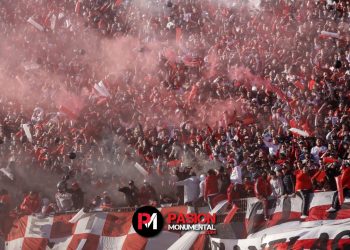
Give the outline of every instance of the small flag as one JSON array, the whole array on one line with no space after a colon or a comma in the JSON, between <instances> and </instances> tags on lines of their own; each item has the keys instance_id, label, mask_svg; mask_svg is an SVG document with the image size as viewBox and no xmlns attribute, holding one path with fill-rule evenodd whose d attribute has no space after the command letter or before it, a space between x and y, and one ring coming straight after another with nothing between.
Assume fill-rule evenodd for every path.
<instances>
[{"instance_id":1,"label":"small flag","mask_svg":"<svg viewBox=\"0 0 350 250\"><path fill-rule=\"evenodd\" d=\"M344 202L344 197L343 192L342 181L340 176L336 176L338 177L335 177L337 187L338 195L339 203L341 206Z\"/></svg>"},{"instance_id":2,"label":"small flag","mask_svg":"<svg viewBox=\"0 0 350 250\"><path fill-rule=\"evenodd\" d=\"M27 22L31 24L37 29L41 31L44 31L44 27L38 23L33 19L32 18L31 16L27 21Z\"/></svg>"},{"instance_id":3,"label":"small flag","mask_svg":"<svg viewBox=\"0 0 350 250\"><path fill-rule=\"evenodd\" d=\"M29 126L28 124L23 124L22 126L26 136L29 142L30 142L34 141L32 139L32 137Z\"/></svg>"},{"instance_id":4,"label":"small flag","mask_svg":"<svg viewBox=\"0 0 350 250\"><path fill-rule=\"evenodd\" d=\"M320 37L323 38L333 38L340 39L340 35L338 33L323 31L321 31Z\"/></svg>"},{"instance_id":5,"label":"small flag","mask_svg":"<svg viewBox=\"0 0 350 250\"><path fill-rule=\"evenodd\" d=\"M0 168L0 172L1 172L6 176L13 181L14 179L14 175L6 168L2 168L1 170Z\"/></svg>"},{"instance_id":6,"label":"small flag","mask_svg":"<svg viewBox=\"0 0 350 250\"><path fill-rule=\"evenodd\" d=\"M296 128L291 128L288 130L295 134L300 135L298 136L308 137L310 136L309 133L303 130Z\"/></svg>"},{"instance_id":7,"label":"small flag","mask_svg":"<svg viewBox=\"0 0 350 250\"><path fill-rule=\"evenodd\" d=\"M94 85L94 89L102 96L107 97L111 96L110 95L109 91L108 91L103 82L104 81L100 81L99 83Z\"/></svg>"},{"instance_id":8,"label":"small flag","mask_svg":"<svg viewBox=\"0 0 350 250\"><path fill-rule=\"evenodd\" d=\"M148 172L138 163L134 163L136 164L134 165L137 170L139 170L140 173L145 176L148 176Z\"/></svg>"}]
</instances>

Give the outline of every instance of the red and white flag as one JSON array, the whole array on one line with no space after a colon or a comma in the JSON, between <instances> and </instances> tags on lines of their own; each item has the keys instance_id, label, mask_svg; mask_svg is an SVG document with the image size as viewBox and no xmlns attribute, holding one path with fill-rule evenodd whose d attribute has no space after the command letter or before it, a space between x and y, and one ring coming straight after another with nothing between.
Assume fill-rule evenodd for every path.
<instances>
[{"instance_id":1,"label":"red and white flag","mask_svg":"<svg viewBox=\"0 0 350 250\"><path fill-rule=\"evenodd\" d=\"M340 34L334 32L322 31L321 30L320 38L326 39L327 38L333 38L340 39Z\"/></svg>"},{"instance_id":2,"label":"red and white flag","mask_svg":"<svg viewBox=\"0 0 350 250\"><path fill-rule=\"evenodd\" d=\"M137 170L143 175L146 176L148 176L148 172L138 163L134 163L136 164L134 165Z\"/></svg>"},{"instance_id":3,"label":"red and white flag","mask_svg":"<svg viewBox=\"0 0 350 250\"><path fill-rule=\"evenodd\" d=\"M336 183L338 194L339 203L341 206L344 202L344 197L342 184L342 180L341 176L337 176L336 178L335 176Z\"/></svg>"},{"instance_id":4,"label":"red and white flag","mask_svg":"<svg viewBox=\"0 0 350 250\"><path fill-rule=\"evenodd\" d=\"M29 124L23 124L22 126L26 136L29 142L30 142L34 141L32 140L32 136L30 130Z\"/></svg>"}]
</instances>

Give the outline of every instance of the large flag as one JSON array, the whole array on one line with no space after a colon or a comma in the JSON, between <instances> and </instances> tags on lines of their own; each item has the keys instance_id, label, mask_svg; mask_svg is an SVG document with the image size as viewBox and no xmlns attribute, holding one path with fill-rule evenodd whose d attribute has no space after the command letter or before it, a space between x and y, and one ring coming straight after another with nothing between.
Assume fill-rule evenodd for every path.
<instances>
[{"instance_id":1,"label":"large flag","mask_svg":"<svg viewBox=\"0 0 350 250\"><path fill-rule=\"evenodd\" d=\"M247 235L252 234L264 229L288 222L293 221L300 221L302 200L297 196L295 197L283 197L276 200L269 200L268 209L270 217L269 221L264 220L262 204L255 198L248 199L246 218L246 225ZM309 215L305 221L330 220L340 220L350 218L350 207L346 204L336 213L327 213L326 210L331 207L332 199L334 192L321 192L312 194L310 200Z\"/></svg>"},{"instance_id":2,"label":"large flag","mask_svg":"<svg viewBox=\"0 0 350 250\"><path fill-rule=\"evenodd\" d=\"M29 142L30 142L34 141L32 140L32 136L30 130L29 124L23 124L22 126L26 136Z\"/></svg>"},{"instance_id":3,"label":"large flag","mask_svg":"<svg viewBox=\"0 0 350 250\"><path fill-rule=\"evenodd\" d=\"M15 220L6 240L5 250L24 249L51 249L55 250L68 249L77 249L100 250L104 249L123 250L135 249L140 250L161 250L166 249L180 237L180 233L168 231L166 227L160 234L153 238L145 238L138 235L135 231L132 225L132 218L134 213L132 212L101 212L85 213L74 220L75 214L69 214L53 215L46 217L42 217L33 215L29 216L24 216ZM190 207L184 206L159 208L159 211L164 215L171 213L181 213L186 214L192 211Z\"/></svg>"},{"instance_id":4,"label":"large flag","mask_svg":"<svg viewBox=\"0 0 350 250\"><path fill-rule=\"evenodd\" d=\"M289 249L326 249L349 249L350 241L348 234L350 227L350 223L349 218L345 220L337 221L326 221L304 222L295 221L282 224L262 231L258 234L249 237L245 239L212 238L211 241L212 249L276 249L280 250Z\"/></svg>"}]
</instances>

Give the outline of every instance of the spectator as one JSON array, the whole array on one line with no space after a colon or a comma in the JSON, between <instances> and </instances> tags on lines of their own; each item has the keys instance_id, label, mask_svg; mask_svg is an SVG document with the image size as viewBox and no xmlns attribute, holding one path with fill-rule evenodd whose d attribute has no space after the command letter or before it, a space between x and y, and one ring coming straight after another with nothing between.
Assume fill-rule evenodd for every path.
<instances>
[{"instance_id":1,"label":"spectator","mask_svg":"<svg viewBox=\"0 0 350 250\"><path fill-rule=\"evenodd\" d=\"M254 182L251 181L250 178L246 177L244 180L244 193L245 193L247 197L253 197L254 195Z\"/></svg>"},{"instance_id":2,"label":"spectator","mask_svg":"<svg viewBox=\"0 0 350 250\"><path fill-rule=\"evenodd\" d=\"M343 195L346 199L346 197L350 197L350 167L348 166L343 166L342 169L342 173L340 179L343 189ZM332 206L326 211L329 212L334 212L338 211L341 207L340 205L338 191L336 191L333 195Z\"/></svg>"},{"instance_id":3,"label":"spectator","mask_svg":"<svg viewBox=\"0 0 350 250\"><path fill-rule=\"evenodd\" d=\"M201 174L199 178L199 193L198 198L194 205L196 212L198 212L198 207L202 207L205 206L204 196L205 188L206 175L205 174Z\"/></svg>"},{"instance_id":4,"label":"spectator","mask_svg":"<svg viewBox=\"0 0 350 250\"><path fill-rule=\"evenodd\" d=\"M184 201L185 205L188 205L193 206L196 202L199 197L199 180L195 173L193 172L190 173L191 177L186 179L182 181L179 181L175 184L184 186Z\"/></svg>"},{"instance_id":5,"label":"spectator","mask_svg":"<svg viewBox=\"0 0 350 250\"><path fill-rule=\"evenodd\" d=\"M237 165L232 169L232 170L230 178L231 182L232 183L241 185L243 184L242 177L242 170L241 166Z\"/></svg>"},{"instance_id":6,"label":"spectator","mask_svg":"<svg viewBox=\"0 0 350 250\"><path fill-rule=\"evenodd\" d=\"M295 191L299 197L302 199L301 213L301 217L299 218L303 219L307 218L310 202L310 194L312 191L312 184L310 175L309 175L307 166L303 165L302 165L295 171L296 179Z\"/></svg>"},{"instance_id":7,"label":"spectator","mask_svg":"<svg viewBox=\"0 0 350 250\"><path fill-rule=\"evenodd\" d=\"M282 168L283 176L284 194L289 195L294 194L295 190L295 177L286 165Z\"/></svg>"},{"instance_id":8,"label":"spectator","mask_svg":"<svg viewBox=\"0 0 350 250\"><path fill-rule=\"evenodd\" d=\"M244 190L241 189L241 185L237 184L231 183L228 189L227 190L227 199L229 204L231 205L237 201L235 200L242 199L240 198L244 197Z\"/></svg>"},{"instance_id":9,"label":"spectator","mask_svg":"<svg viewBox=\"0 0 350 250\"><path fill-rule=\"evenodd\" d=\"M95 209L99 208L102 204L103 200L101 196L99 195L98 195L94 197L89 206L89 208L94 209Z\"/></svg>"},{"instance_id":10,"label":"spectator","mask_svg":"<svg viewBox=\"0 0 350 250\"><path fill-rule=\"evenodd\" d=\"M278 198L282 196L284 193L284 191L283 182L280 176L281 175L277 176L276 172L272 171L270 173L270 183L272 190L272 194L271 194L274 198Z\"/></svg>"},{"instance_id":11,"label":"spectator","mask_svg":"<svg viewBox=\"0 0 350 250\"><path fill-rule=\"evenodd\" d=\"M335 178L337 176L341 173L339 173L339 168L338 168L336 163L330 163L332 164L328 164L325 171L326 175L326 177L328 184L330 188L330 190L334 191L338 189L337 188Z\"/></svg>"},{"instance_id":12,"label":"spectator","mask_svg":"<svg viewBox=\"0 0 350 250\"><path fill-rule=\"evenodd\" d=\"M209 202L210 205L210 199L214 197L219 192L218 185L218 177L216 173L213 169L211 169L207 171L207 176L205 181L204 200Z\"/></svg>"},{"instance_id":13,"label":"spectator","mask_svg":"<svg viewBox=\"0 0 350 250\"><path fill-rule=\"evenodd\" d=\"M230 184L230 175L225 168L221 166L219 170L219 177L218 175L220 182L220 189L219 193L224 194L226 194Z\"/></svg>"},{"instance_id":14,"label":"spectator","mask_svg":"<svg viewBox=\"0 0 350 250\"><path fill-rule=\"evenodd\" d=\"M56 203L59 212L65 212L73 210L74 207L73 206L72 194L68 192L67 188L67 184L66 181L62 181L57 184L57 192L55 196Z\"/></svg>"},{"instance_id":15,"label":"spectator","mask_svg":"<svg viewBox=\"0 0 350 250\"><path fill-rule=\"evenodd\" d=\"M42 203L41 214L44 216L46 216L57 211L56 207L54 203L50 203L50 200L48 198L44 198L43 200L42 198Z\"/></svg>"},{"instance_id":16,"label":"spectator","mask_svg":"<svg viewBox=\"0 0 350 250\"><path fill-rule=\"evenodd\" d=\"M9 212L11 203L11 199L7 190L5 189L1 189L0 192L0 200L1 212L2 210L4 214L5 213Z\"/></svg>"},{"instance_id":17,"label":"spectator","mask_svg":"<svg viewBox=\"0 0 350 250\"><path fill-rule=\"evenodd\" d=\"M271 186L267 179L267 174L268 173L264 172L260 175L262 176L257 175L256 178L254 189L255 195L262 204L263 206L263 211L265 220L267 220L269 219L268 212L268 198L271 194L272 191Z\"/></svg>"},{"instance_id":18,"label":"spectator","mask_svg":"<svg viewBox=\"0 0 350 250\"><path fill-rule=\"evenodd\" d=\"M153 202L157 201L157 195L155 190L145 179L144 181L144 185L141 187L139 195L140 204L143 205L148 205Z\"/></svg>"},{"instance_id":19,"label":"spectator","mask_svg":"<svg viewBox=\"0 0 350 250\"><path fill-rule=\"evenodd\" d=\"M320 138L317 138L316 141L316 145L312 148L310 153L314 162L319 162L320 158L320 156L321 156L325 153L327 149L326 147L322 145L322 142Z\"/></svg>"},{"instance_id":20,"label":"spectator","mask_svg":"<svg viewBox=\"0 0 350 250\"><path fill-rule=\"evenodd\" d=\"M0 192L0 235L5 235L7 223L7 219L9 214L10 208L10 204L11 200L7 190L5 189L1 189Z\"/></svg>"},{"instance_id":21,"label":"spectator","mask_svg":"<svg viewBox=\"0 0 350 250\"><path fill-rule=\"evenodd\" d=\"M75 183L72 183L71 188L68 192L72 194L73 208L76 210L81 209L84 205L84 193L81 189L78 183L77 182L73 182Z\"/></svg>"},{"instance_id":22,"label":"spectator","mask_svg":"<svg viewBox=\"0 0 350 250\"><path fill-rule=\"evenodd\" d=\"M107 211L113 208L113 206L111 198L107 195L108 196L104 196L102 200L102 202L99 208L103 210L101 211Z\"/></svg>"},{"instance_id":23,"label":"spectator","mask_svg":"<svg viewBox=\"0 0 350 250\"><path fill-rule=\"evenodd\" d=\"M131 207L134 207L139 204L138 203L139 192L137 187L135 186L134 181L130 180L128 185L129 185L128 187L124 187L120 188L119 189L120 192L124 193L127 204Z\"/></svg>"},{"instance_id":24,"label":"spectator","mask_svg":"<svg viewBox=\"0 0 350 250\"><path fill-rule=\"evenodd\" d=\"M41 202L40 203L39 195L38 193L34 191L30 191L29 193L24 199L20 206L20 212L27 215L30 215L39 211Z\"/></svg>"}]
</instances>

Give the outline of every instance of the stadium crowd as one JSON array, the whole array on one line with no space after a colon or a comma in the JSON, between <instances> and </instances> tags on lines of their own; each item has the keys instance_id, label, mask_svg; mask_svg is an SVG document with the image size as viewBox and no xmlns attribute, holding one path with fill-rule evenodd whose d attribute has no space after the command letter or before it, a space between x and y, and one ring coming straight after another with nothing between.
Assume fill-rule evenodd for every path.
<instances>
[{"instance_id":1,"label":"stadium crowd","mask_svg":"<svg viewBox=\"0 0 350 250\"><path fill-rule=\"evenodd\" d=\"M314 191L337 190L335 176L342 175L344 193L348 196L350 156L350 121L349 117L350 71L349 27L350 3L346 1L262 0L257 10L242 0L231 6L222 1L197 0L175 1L136 1L94 0L36 1L19 0L0 2L0 35L9 41L7 50L23 51L22 61L31 62L18 72L15 63L3 66L2 72L6 72L9 78L29 86L41 99L29 106L31 93L21 99L5 94L0 97L0 128L1 184L7 185L0 192L1 215L3 219L15 206L17 214L62 212L75 210L85 207L107 209L125 204L113 200L124 195L126 204L131 207L146 204L160 205L164 203L191 204L197 207L224 197L233 203L237 199L256 196L266 206L268 196L298 195L304 200L302 218L307 217L309 194ZM90 51L79 47L78 41L86 40L90 33L110 41L133 38L138 40L133 52L135 56L120 73L107 72L103 58L96 63L88 60ZM12 197L11 188L24 180L18 175L21 171L40 178L43 173L60 178L56 193L35 189L35 185L27 184L23 194ZM62 85L64 98L58 98L54 78L39 81L41 74L58 75ZM152 54L153 49L157 52L155 71L149 71L143 60ZM67 44L74 44L74 51L66 51ZM335 197L332 211L340 208ZM98 51L100 43L89 48Z\"/></svg>"}]
</instances>

